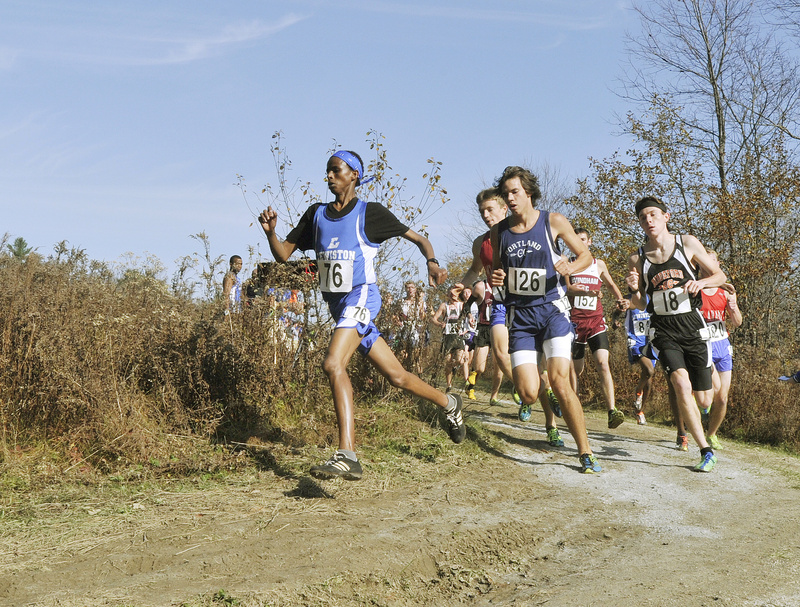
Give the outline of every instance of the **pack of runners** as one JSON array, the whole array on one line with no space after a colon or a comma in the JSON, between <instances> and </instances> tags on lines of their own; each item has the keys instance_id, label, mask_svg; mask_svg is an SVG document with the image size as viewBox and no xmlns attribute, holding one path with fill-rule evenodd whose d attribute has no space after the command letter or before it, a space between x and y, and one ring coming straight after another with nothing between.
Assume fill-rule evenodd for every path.
<instances>
[{"instance_id":1,"label":"pack of runners","mask_svg":"<svg viewBox=\"0 0 800 607\"><path fill-rule=\"evenodd\" d=\"M447 390L442 393L402 366L374 323L382 306L374 263L380 243L398 236L415 244L425 259L430 285L441 285L448 274L439 264L430 241L404 224L378 202L362 202L355 190L365 181L363 162L357 153L341 150L327 162L327 185L335 201L312 204L283 241L276 235L277 213L269 207L258 217L276 261L285 262L297 249L315 251L321 292L336 325L322 366L330 382L339 431L339 447L328 460L311 468L313 477L358 480L363 470L355 451L353 390L347 371L349 359L358 350L390 383L438 406L452 442L459 443L466 438L462 399L452 385L457 370L464 381L464 394L474 400L477 377L485 372L490 351L495 363L488 402L497 405L503 376L512 378L521 421L530 420L532 404L541 403L550 446L564 446L555 420L562 417L576 445L580 471L588 474L603 470L590 445L578 389L587 345L591 351L608 411L608 428L615 429L626 420L618 408L609 363L609 342L602 298L604 286L611 293L615 322L624 314L630 364L638 365L641 373L633 406L637 424L647 424L644 412L657 360L665 371L678 430L677 446L688 450L687 430L701 451L695 471L710 472L718 461L713 450L722 448L716 434L724 418L731 379L732 351L727 331L743 322L733 286L727 283L716 257L693 236L669 232L670 213L664 202L650 195L635 202L634 211L646 241L629 256L624 295L611 276L605 263L591 255L591 236L587 230L574 228L563 214L537 209L541 193L537 177L524 167L507 166L492 188L481 191L475 201L488 231L474 239L472 264L464 276L448 289L448 299L437 308L430 320L441 328ZM421 315L415 306L409 335L417 335Z\"/></svg>"}]
</instances>

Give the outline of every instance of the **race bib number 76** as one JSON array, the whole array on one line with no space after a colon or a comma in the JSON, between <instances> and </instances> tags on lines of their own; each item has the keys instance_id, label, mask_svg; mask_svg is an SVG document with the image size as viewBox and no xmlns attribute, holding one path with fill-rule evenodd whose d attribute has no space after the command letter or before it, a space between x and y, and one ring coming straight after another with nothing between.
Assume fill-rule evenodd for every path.
<instances>
[{"instance_id":1,"label":"race bib number 76","mask_svg":"<svg viewBox=\"0 0 800 607\"><path fill-rule=\"evenodd\" d=\"M336 293L347 293L352 290L353 280L353 269L354 265L352 260L318 260L319 278L320 287L323 292Z\"/></svg>"},{"instance_id":2,"label":"race bib number 76","mask_svg":"<svg viewBox=\"0 0 800 607\"><path fill-rule=\"evenodd\" d=\"M342 315L343 318L351 319L363 324L369 324L371 320L371 315L368 308L360 306L347 306Z\"/></svg>"}]
</instances>

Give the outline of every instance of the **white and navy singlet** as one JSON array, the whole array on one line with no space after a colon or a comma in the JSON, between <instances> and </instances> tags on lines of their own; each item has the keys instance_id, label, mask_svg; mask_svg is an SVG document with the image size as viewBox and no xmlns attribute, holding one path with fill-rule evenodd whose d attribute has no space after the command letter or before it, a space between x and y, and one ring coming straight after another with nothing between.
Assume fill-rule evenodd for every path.
<instances>
[{"instance_id":1,"label":"white and navy singlet","mask_svg":"<svg viewBox=\"0 0 800 607\"><path fill-rule=\"evenodd\" d=\"M540 210L536 223L529 231L522 233L515 233L511 231L508 217L498 224L498 239L501 263L506 273L506 291L504 300L506 305L520 308L537 306L562 299L566 294L566 283L564 277L555 270L555 264L561 257L560 249L553 240L550 227L549 212Z\"/></svg>"}]
</instances>

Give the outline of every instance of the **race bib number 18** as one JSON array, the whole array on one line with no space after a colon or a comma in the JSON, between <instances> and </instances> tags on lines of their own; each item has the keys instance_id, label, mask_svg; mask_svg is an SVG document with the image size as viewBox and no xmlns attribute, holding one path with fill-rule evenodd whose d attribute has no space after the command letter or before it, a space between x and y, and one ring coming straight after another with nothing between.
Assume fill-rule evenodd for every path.
<instances>
[{"instance_id":1,"label":"race bib number 18","mask_svg":"<svg viewBox=\"0 0 800 607\"><path fill-rule=\"evenodd\" d=\"M508 270L508 292L515 295L530 296L545 296L546 273L544 269L510 267Z\"/></svg>"},{"instance_id":2,"label":"race bib number 18","mask_svg":"<svg viewBox=\"0 0 800 607\"><path fill-rule=\"evenodd\" d=\"M683 290L682 286L666 290L653 292L652 296L653 308L656 314L663 315L673 315L691 312L691 303L689 294Z\"/></svg>"},{"instance_id":3,"label":"race bib number 18","mask_svg":"<svg viewBox=\"0 0 800 607\"><path fill-rule=\"evenodd\" d=\"M324 292L335 293L346 293L352 291L353 279L353 260L318 260L320 289Z\"/></svg>"}]
</instances>

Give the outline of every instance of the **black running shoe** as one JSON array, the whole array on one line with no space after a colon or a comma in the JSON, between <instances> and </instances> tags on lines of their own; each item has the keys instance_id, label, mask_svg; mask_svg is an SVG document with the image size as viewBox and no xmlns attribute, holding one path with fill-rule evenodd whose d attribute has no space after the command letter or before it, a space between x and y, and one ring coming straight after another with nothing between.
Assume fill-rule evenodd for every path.
<instances>
[{"instance_id":1,"label":"black running shoe","mask_svg":"<svg viewBox=\"0 0 800 607\"><path fill-rule=\"evenodd\" d=\"M347 458L345 455L337 451L331 458L322 464L311 467L310 472L313 477L320 479L325 479L342 478L346 480L359 480L362 476L362 467L360 462Z\"/></svg>"},{"instance_id":2,"label":"black running shoe","mask_svg":"<svg viewBox=\"0 0 800 607\"><path fill-rule=\"evenodd\" d=\"M445 412L447 427L451 440L457 444L462 442L466 436L466 427L463 418L462 411L463 405L461 396L457 394L449 394L448 397L451 403L455 402L455 409L451 412Z\"/></svg>"}]
</instances>

